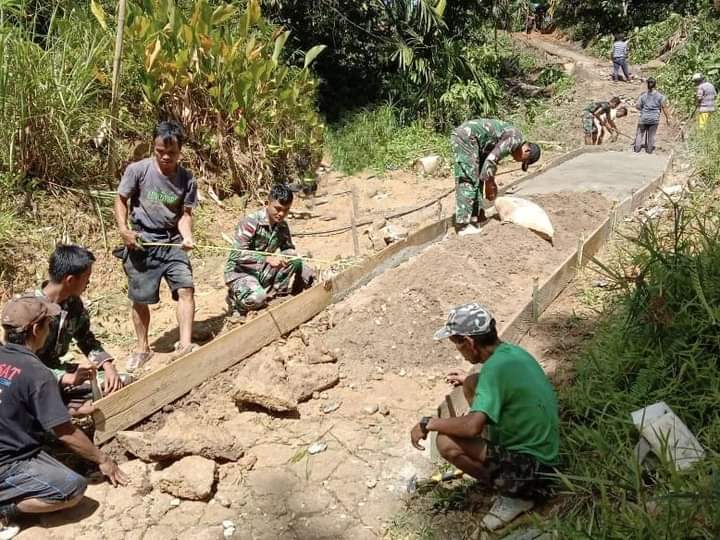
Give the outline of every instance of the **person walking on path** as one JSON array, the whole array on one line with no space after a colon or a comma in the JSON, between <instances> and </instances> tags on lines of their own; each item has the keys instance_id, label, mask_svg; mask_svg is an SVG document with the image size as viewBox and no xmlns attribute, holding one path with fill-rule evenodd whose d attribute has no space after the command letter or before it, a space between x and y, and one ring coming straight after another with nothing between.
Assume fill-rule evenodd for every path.
<instances>
[{"instance_id":1,"label":"person walking on path","mask_svg":"<svg viewBox=\"0 0 720 540\"><path fill-rule=\"evenodd\" d=\"M671 124L668 110L666 97L661 93L656 90L656 80L653 78L647 78L647 85L648 90L642 94L638 100L636 107L640 111L640 116L637 128L634 146L634 150L637 154L644 148L647 153L652 153L655 149L655 142L657 130L659 125L661 112L665 117L667 124Z\"/></svg>"},{"instance_id":2,"label":"person walking on path","mask_svg":"<svg viewBox=\"0 0 720 540\"><path fill-rule=\"evenodd\" d=\"M711 114L715 112L716 108L716 100L717 94L715 86L710 82L705 80L704 74L696 73L693 76L693 81L696 85L696 108L698 112L698 124L699 128L704 129L710 120Z\"/></svg>"},{"instance_id":3,"label":"person walking on path","mask_svg":"<svg viewBox=\"0 0 720 540\"><path fill-rule=\"evenodd\" d=\"M467 362L474 365L481 364L482 368L478 373L467 374L462 371L452 371L448 376L448 382L462 387L470 409L466 415L450 418L424 417L411 429L411 444L420 451L424 449L420 443L433 431L437 433L437 448L442 457L459 469L478 480L480 484L501 494L482 523L486 529L494 530L502 527L533 507L535 499L550 495L549 477L558 463L560 442L558 402L553 388L542 368L530 354L518 346L502 342L498 337L495 318L487 308L476 302L459 306L450 311L446 324L434 334L436 340L449 338Z\"/></svg>"},{"instance_id":4,"label":"person walking on path","mask_svg":"<svg viewBox=\"0 0 720 540\"><path fill-rule=\"evenodd\" d=\"M126 369L131 372L143 365L152 355L148 340L150 317L149 305L158 304L160 282L164 278L172 293L173 300L177 301L177 317L179 329L179 341L175 344L176 358L188 353L196 347L191 341L195 307L192 269L187 252L193 249L192 212L198 202L196 181L188 170L179 165L184 137L181 126L175 122L163 121L158 124L153 133L153 146L154 156L129 165L121 179L115 204L115 217L125 248L117 254L123 259L123 266L128 278L128 295L132 303L132 319L137 338L137 349L129 358ZM142 246L142 242L176 244L182 246Z\"/></svg>"},{"instance_id":5,"label":"person walking on path","mask_svg":"<svg viewBox=\"0 0 720 540\"><path fill-rule=\"evenodd\" d=\"M613 81L616 82L619 80L619 72L622 70L625 82L630 82L630 73L628 63L629 52L628 41L620 34L615 34L615 40L611 49L611 59L613 63Z\"/></svg>"},{"instance_id":6,"label":"person walking on path","mask_svg":"<svg viewBox=\"0 0 720 540\"><path fill-rule=\"evenodd\" d=\"M528 167L540 158L541 151L538 145L526 141L522 133L511 124L495 119L481 118L467 121L453 131L451 137L451 146L454 156L454 173L456 185L456 206L455 217L456 227L460 236L479 233L480 229L471 224L473 216L483 220L481 199L485 198L490 201L494 200L497 194L497 187L495 180L498 162L511 155L515 161L522 162L522 170L527 171Z\"/></svg>"},{"instance_id":7,"label":"person walking on path","mask_svg":"<svg viewBox=\"0 0 720 540\"><path fill-rule=\"evenodd\" d=\"M6 304L2 312L1 321L4 334L4 345L0 346L0 388L2 399L0 409L0 538L7 540L19 534L16 519L33 514L40 514L64 510L77 505L83 498L87 485L86 479L73 471L42 450L38 434L42 430L53 432L60 441L79 456L97 464L101 472L114 485L125 484L128 480L115 461L95 446L80 429L74 426L61 396L57 381L53 374L40 360L36 354L43 346L50 332L51 318L61 315L61 307L42 298L25 296L13 299Z\"/></svg>"}]
</instances>

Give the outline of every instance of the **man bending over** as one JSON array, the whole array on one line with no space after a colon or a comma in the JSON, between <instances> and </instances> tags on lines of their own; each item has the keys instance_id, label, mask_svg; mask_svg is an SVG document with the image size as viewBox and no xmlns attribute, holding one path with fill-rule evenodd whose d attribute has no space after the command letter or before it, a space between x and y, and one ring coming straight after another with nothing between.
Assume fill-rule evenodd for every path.
<instances>
[{"instance_id":1,"label":"man bending over","mask_svg":"<svg viewBox=\"0 0 720 540\"><path fill-rule=\"evenodd\" d=\"M460 236L479 233L480 229L471 224L472 217L483 219L481 199L493 201L498 193L495 178L498 162L511 155L515 161L522 162L522 170L527 171L528 167L540 158L540 147L536 144L527 142L521 132L510 124L496 119L480 119L467 121L452 131L451 144L454 156L454 173L456 184L456 199L455 224Z\"/></svg>"},{"instance_id":2,"label":"man bending over","mask_svg":"<svg viewBox=\"0 0 720 540\"><path fill-rule=\"evenodd\" d=\"M38 430L52 431L58 439L78 455L99 465L99 469L113 485L124 484L127 480L115 461L98 449L81 430L73 425L66 407L62 400L55 377L35 355L43 346L50 332L51 319L60 316L60 307L40 297L19 297L8 302L2 312L1 321L4 332L4 345L0 347L0 388L1 392L0 421L0 538L10 539L20 531L14 523L17 517L28 514L40 514L62 510L78 505L87 487L86 480L42 450L37 435Z\"/></svg>"},{"instance_id":3,"label":"man bending over","mask_svg":"<svg viewBox=\"0 0 720 540\"><path fill-rule=\"evenodd\" d=\"M268 199L264 208L248 216L238 224L233 245L234 249L229 255L225 267L225 281L228 287L227 303L231 312L236 312L241 317L245 317L249 311L262 309L272 297L290 294L298 294L313 284L315 272L298 258L291 258L274 255L279 249L281 255L290 256L297 255L286 219L293 203L293 192L287 185L277 184L271 188ZM247 250L264 252L268 254L249 253Z\"/></svg>"},{"instance_id":4,"label":"man bending over","mask_svg":"<svg viewBox=\"0 0 720 540\"><path fill-rule=\"evenodd\" d=\"M437 432L437 448L444 459L500 494L482 524L489 530L500 528L534 506L534 499L544 495L547 489L547 476L558 462L559 444L559 425L558 406L554 390L540 365L529 353L517 346L500 341L497 334L496 322L489 310L476 302L457 307L450 312L445 326L436 332L435 340L449 338L467 361L472 364L482 364L481 372L468 375L455 371L448 376L453 384L462 384L470 409L466 415L452 418L438 418L424 417L411 431L411 443L422 451L420 443L432 431ZM487 426L488 439L482 437Z\"/></svg>"}]
</instances>

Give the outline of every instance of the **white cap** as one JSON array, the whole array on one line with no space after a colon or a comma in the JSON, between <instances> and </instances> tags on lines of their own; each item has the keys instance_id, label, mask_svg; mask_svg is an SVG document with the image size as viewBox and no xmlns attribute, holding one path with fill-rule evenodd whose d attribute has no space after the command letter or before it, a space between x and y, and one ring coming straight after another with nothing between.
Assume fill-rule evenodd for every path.
<instances>
[{"instance_id":1,"label":"white cap","mask_svg":"<svg viewBox=\"0 0 720 540\"><path fill-rule=\"evenodd\" d=\"M694 74L693 73L692 80L694 81L698 81L703 79L704 78L702 74L698 72Z\"/></svg>"}]
</instances>

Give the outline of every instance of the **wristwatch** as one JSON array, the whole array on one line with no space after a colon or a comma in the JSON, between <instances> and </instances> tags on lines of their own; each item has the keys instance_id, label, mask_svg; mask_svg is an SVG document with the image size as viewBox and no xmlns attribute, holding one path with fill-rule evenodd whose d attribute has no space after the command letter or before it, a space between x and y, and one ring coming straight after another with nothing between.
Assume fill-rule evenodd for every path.
<instances>
[{"instance_id":1,"label":"wristwatch","mask_svg":"<svg viewBox=\"0 0 720 540\"><path fill-rule=\"evenodd\" d=\"M424 418L423 416L419 422L419 425L424 436L427 436L429 432L428 427L427 428L429 421L433 418L429 416L425 416Z\"/></svg>"}]
</instances>

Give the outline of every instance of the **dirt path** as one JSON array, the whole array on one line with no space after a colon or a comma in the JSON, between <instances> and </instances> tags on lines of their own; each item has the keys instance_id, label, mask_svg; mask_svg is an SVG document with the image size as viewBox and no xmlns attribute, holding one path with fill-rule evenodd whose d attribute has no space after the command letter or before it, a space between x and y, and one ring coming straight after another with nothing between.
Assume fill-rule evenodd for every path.
<instances>
[{"instance_id":1,"label":"dirt path","mask_svg":"<svg viewBox=\"0 0 720 540\"><path fill-rule=\"evenodd\" d=\"M599 193L563 192L531 196L547 210L558 232L554 247L519 227L492 222L477 236L460 240L452 235L385 273L300 328L285 339L257 353L255 361L306 362L309 344L331 351L337 358L341 383L300 405L297 417L271 416L264 412L239 409L230 396L243 364L205 383L177 403L154 416L141 429L154 433L168 420L182 413L188 434L199 425L217 426L238 439L247 452L243 464L219 463L213 498L208 502L175 500L158 489L148 489L152 477L136 460L125 465L133 470L136 480L134 487L113 489L104 484L92 485L83 504L71 512L43 518L40 525L25 530L18 538L132 539L223 538L223 520L231 520L236 528L232 538L251 539L382 538L392 518L403 508L406 482L413 473L426 474L433 469L428 453L419 453L409 445L408 429L422 413L431 413L447 389L442 379L447 370L463 364L448 343L434 343L430 337L449 309L458 303L478 299L490 305L501 323L528 300L534 277L545 278L574 250L579 233L592 231L605 217L613 202ZM208 307L225 293L218 280L201 298ZM326 450L309 456L307 447L318 440L327 444ZM585 96L596 83L579 80L577 90ZM203 272L212 269L219 261L206 260ZM339 407L326 414L320 408L337 403ZM630 160L629 154L619 154L611 159ZM607 93L611 83L596 89Z\"/></svg>"}]
</instances>

